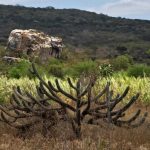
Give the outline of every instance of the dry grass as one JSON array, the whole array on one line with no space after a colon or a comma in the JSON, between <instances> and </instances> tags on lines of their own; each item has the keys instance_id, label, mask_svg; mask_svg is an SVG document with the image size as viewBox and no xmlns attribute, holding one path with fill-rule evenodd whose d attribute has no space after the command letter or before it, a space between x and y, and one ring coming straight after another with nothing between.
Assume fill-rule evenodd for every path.
<instances>
[{"instance_id":1,"label":"dry grass","mask_svg":"<svg viewBox=\"0 0 150 150\"><path fill-rule=\"evenodd\" d=\"M150 118L148 115L148 118L144 125L138 128L132 129L117 128L111 125L106 124L102 123L101 126L87 125L83 125L82 132L82 139L76 139L73 132L72 133L71 125L65 122L59 122L59 124L51 129L50 133L49 133L48 137L44 137L41 135L41 131L37 130L40 128L35 128L30 130L25 136L27 138L22 138L18 135L21 135L16 131L5 125L1 123L0 126L0 150L98 150L109 150L107 149L114 150L150 150ZM142 107L143 111L147 110L150 114L150 107L146 108ZM132 107L132 111L129 112L129 114L136 109ZM137 110L139 106L136 106Z\"/></svg>"}]
</instances>

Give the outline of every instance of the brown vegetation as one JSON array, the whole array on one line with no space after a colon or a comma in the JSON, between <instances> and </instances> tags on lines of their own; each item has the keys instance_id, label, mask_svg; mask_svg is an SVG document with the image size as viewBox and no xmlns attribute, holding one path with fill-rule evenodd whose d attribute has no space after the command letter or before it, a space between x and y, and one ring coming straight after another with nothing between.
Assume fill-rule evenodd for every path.
<instances>
[{"instance_id":1,"label":"brown vegetation","mask_svg":"<svg viewBox=\"0 0 150 150\"><path fill-rule=\"evenodd\" d=\"M82 129L83 133L82 135L82 139L79 140L75 138L71 125L63 121L59 122L56 127L49 131L51 136L45 137L44 138L41 134L40 128L37 128L38 132L35 133L35 129L30 131L26 133L26 138L20 138L19 134L15 134L19 132L17 132L4 124L0 123L0 150L14 150L18 149L23 150L32 150L36 149L45 150L52 150L50 149L57 150L88 150L86 149L93 150L105 150L109 149L114 150L149 150L150 146L150 126L149 122L150 120L148 117L148 120L142 126L138 128L130 129L120 128L112 126L108 126L108 124L102 123L99 127L94 125L88 126L90 125L84 125ZM131 110L134 111L140 107L136 106ZM146 108L143 107L142 109L144 112ZM147 108L147 111L150 112L150 108Z\"/></svg>"}]
</instances>

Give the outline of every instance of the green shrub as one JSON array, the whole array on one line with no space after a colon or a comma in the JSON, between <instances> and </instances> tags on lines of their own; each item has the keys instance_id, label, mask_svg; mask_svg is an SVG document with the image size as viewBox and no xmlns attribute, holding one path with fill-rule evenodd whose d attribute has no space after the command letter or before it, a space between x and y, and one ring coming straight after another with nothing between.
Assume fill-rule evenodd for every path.
<instances>
[{"instance_id":1,"label":"green shrub","mask_svg":"<svg viewBox=\"0 0 150 150\"><path fill-rule=\"evenodd\" d=\"M149 57L150 56L150 49L146 51L146 53Z\"/></svg>"},{"instance_id":2,"label":"green shrub","mask_svg":"<svg viewBox=\"0 0 150 150\"><path fill-rule=\"evenodd\" d=\"M68 74L72 75L70 76L79 77L81 75L88 75L86 76L93 74L98 75L98 71L99 71L97 68L97 63L92 61L83 61L85 62L80 62L72 66L73 67L68 70Z\"/></svg>"},{"instance_id":3,"label":"green shrub","mask_svg":"<svg viewBox=\"0 0 150 150\"><path fill-rule=\"evenodd\" d=\"M64 72L62 66L58 65L52 65L50 66L49 67L49 74L53 75L54 76L59 78L63 78L64 76Z\"/></svg>"},{"instance_id":4,"label":"green shrub","mask_svg":"<svg viewBox=\"0 0 150 150\"><path fill-rule=\"evenodd\" d=\"M111 65L109 64L102 64L99 66L100 72L100 76L105 77L111 76L113 73L113 69Z\"/></svg>"},{"instance_id":5,"label":"green shrub","mask_svg":"<svg viewBox=\"0 0 150 150\"><path fill-rule=\"evenodd\" d=\"M8 76L12 78L16 78L19 79L21 77L30 76L31 75L29 71L30 66L30 62L26 61L27 60L23 60L17 63L11 68L10 68L8 72Z\"/></svg>"},{"instance_id":6,"label":"green shrub","mask_svg":"<svg viewBox=\"0 0 150 150\"><path fill-rule=\"evenodd\" d=\"M133 65L133 60L131 56L127 55L122 55L117 57L112 61L112 65L114 69L115 70L124 70L128 68L132 63Z\"/></svg>"},{"instance_id":7,"label":"green shrub","mask_svg":"<svg viewBox=\"0 0 150 150\"><path fill-rule=\"evenodd\" d=\"M69 50L68 49L64 49L61 54L60 57L61 60L66 60L64 61L68 60L69 56L71 55Z\"/></svg>"},{"instance_id":8,"label":"green shrub","mask_svg":"<svg viewBox=\"0 0 150 150\"><path fill-rule=\"evenodd\" d=\"M59 78L63 78L64 77L63 62L61 60L54 58L51 57L46 64L43 65L44 70L47 72L48 72L48 74L52 75Z\"/></svg>"},{"instance_id":9,"label":"green shrub","mask_svg":"<svg viewBox=\"0 0 150 150\"><path fill-rule=\"evenodd\" d=\"M6 52L5 47L1 45L0 46L0 57L1 57L5 56Z\"/></svg>"},{"instance_id":10,"label":"green shrub","mask_svg":"<svg viewBox=\"0 0 150 150\"><path fill-rule=\"evenodd\" d=\"M63 63L58 59L51 57L48 61L48 65L59 65Z\"/></svg>"},{"instance_id":11,"label":"green shrub","mask_svg":"<svg viewBox=\"0 0 150 150\"><path fill-rule=\"evenodd\" d=\"M128 70L127 72L128 76L139 77L144 77L145 76L150 77L150 66L148 66L144 64L138 64L131 66Z\"/></svg>"}]
</instances>

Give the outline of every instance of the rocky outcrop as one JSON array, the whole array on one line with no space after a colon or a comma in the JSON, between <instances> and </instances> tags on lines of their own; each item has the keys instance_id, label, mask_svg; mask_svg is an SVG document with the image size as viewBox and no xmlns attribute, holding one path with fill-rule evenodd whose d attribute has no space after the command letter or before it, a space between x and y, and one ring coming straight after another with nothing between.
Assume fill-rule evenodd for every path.
<instances>
[{"instance_id":1,"label":"rocky outcrop","mask_svg":"<svg viewBox=\"0 0 150 150\"><path fill-rule=\"evenodd\" d=\"M12 52L19 53L24 53L28 55L37 54L41 55L42 54L46 51L49 56L53 55L56 57L60 57L60 54L62 50L62 39L57 37L51 37L42 32L36 31L38 30L31 29L27 30L15 29L10 34L8 39L7 48L8 49Z\"/></svg>"}]
</instances>

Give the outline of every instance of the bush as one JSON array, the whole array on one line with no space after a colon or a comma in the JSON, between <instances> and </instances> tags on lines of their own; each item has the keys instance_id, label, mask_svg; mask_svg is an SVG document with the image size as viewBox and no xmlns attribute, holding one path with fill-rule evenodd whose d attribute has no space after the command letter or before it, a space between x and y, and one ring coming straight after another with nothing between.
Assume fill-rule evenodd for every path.
<instances>
[{"instance_id":1,"label":"bush","mask_svg":"<svg viewBox=\"0 0 150 150\"><path fill-rule=\"evenodd\" d=\"M74 65L73 65L71 69L67 70L69 72L67 73L74 77L79 77L80 75L84 75L88 76L92 74L97 75L98 75L98 71L99 71L97 68L97 63L92 61L83 61L85 62L80 62Z\"/></svg>"},{"instance_id":2,"label":"bush","mask_svg":"<svg viewBox=\"0 0 150 150\"><path fill-rule=\"evenodd\" d=\"M146 51L146 53L149 57L150 56L150 49Z\"/></svg>"},{"instance_id":3,"label":"bush","mask_svg":"<svg viewBox=\"0 0 150 150\"><path fill-rule=\"evenodd\" d=\"M0 45L0 57L3 57L6 53L5 47Z\"/></svg>"},{"instance_id":4,"label":"bush","mask_svg":"<svg viewBox=\"0 0 150 150\"><path fill-rule=\"evenodd\" d=\"M69 56L71 55L69 50L67 49L63 49L61 54L60 57L61 60L66 60L64 61L68 60Z\"/></svg>"},{"instance_id":5,"label":"bush","mask_svg":"<svg viewBox=\"0 0 150 150\"><path fill-rule=\"evenodd\" d=\"M100 76L105 77L111 76L113 73L113 69L111 65L109 64L103 64L99 66L100 72Z\"/></svg>"},{"instance_id":6,"label":"bush","mask_svg":"<svg viewBox=\"0 0 150 150\"><path fill-rule=\"evenodd\" d=\"M116 70L124 70L128 68L132 63L133 65L133 60L131 56L127 55L122 55L120 56L119 56L112 61L112 65L115 71Z\"/></svg>"},{"instance_id":7,"label":"bush","mask_svg":"<svg viewBox=\"0 0 150 150\"><path fill-rule=\"evenodd\" d=\"M64 77L63 62L61 60L54 58L50 58L47 63L43 65L44 70L49 74L59 78L63 78Z\"/></svg>"},{"instance_id":8,"label":"bush","mask_svg":"<svg viewBox=\"0 0 150 150\"><path fill-rule=\"evenodd\" d=\"M30 76L31 75L28 69L30 68L30 62L26 61L27 60L23 60L19 62L14 65L13 67L9 69L8 74L9 77L15 78L19 79L21 77Z\"/></svg>"},{"instance_id":9,"label":"bush","mask_svg":"<svg viewBox=\"0 0 150 150\"><path fill-rule=\"evenodd\" d=\"M48 65L59 65L63 63L58 59L54 58L50 58L48 61Z\"/></svg>"},{"instance_id":10,"label":"bush","mask_svg":"<svg viewBox=\"0 0 150 150\"><path fill-rule=\"evenodd\" d=\"M137 64L129 68L127 72L128 76L139 77L144 77L145 76L150 77L150 67L144 64Z\"/></svg>"},{"instance_id":11,"label":"bush","mask_svg":"<svg viewBox=\"0 0 150 150\"><path fill-rule=\"evenodd\" d=\"M62 66L58 65L53 65L49 66L49 73L54 76L59 78L63 78L65 74L64 73Z\"/></svg>"}]
</instances>

